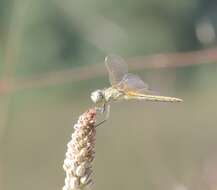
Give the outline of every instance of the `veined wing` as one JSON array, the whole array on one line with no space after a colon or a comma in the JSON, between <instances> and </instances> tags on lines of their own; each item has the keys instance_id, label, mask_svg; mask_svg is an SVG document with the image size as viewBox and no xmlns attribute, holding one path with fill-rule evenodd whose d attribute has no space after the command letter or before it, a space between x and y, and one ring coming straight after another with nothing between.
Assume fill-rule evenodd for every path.
<instances>
[{"instance_id":1,"label":"veined wing","mask_svg":"<svg viewBox=\"0 0 217 190\"><path fill-rule=\"evenodd\" d=\"M151 91L152 90L149 90L148 84L147 84L138 76L134 74L128 73L126 74L125 74L123 78L116 86L118 88L121 90L122 90L127 93L128 92L145 93L149 93L150 95Z\"/></svg>"},{"instance_id":2,"label":"veined wing","mask_svg":"<svg viewBox=\"0 0 217 190\"><path fill-rule=\"evenodd\" d=\"M105 58L105 64L109 74L109 80L112 86L114 86L121 82L123 78L128 72L128 67L126 63L122 57L115 55L110 55Z\"/></svg>"},{"instance_id":3,"label":"veined wing","mask_svg":"<svg viewBox=\"0 0 217 190\"><path fill-rule=\"evenodd\" d=\"M150 101L167 102L181 102L182 100L178 98L172 97L163 96L155 95L151 95L151 91L148 89L148 85L145 83L143 81L139 76L129 73L125 75L122 80L116 87L117 88L120 90L121 90L127 95L127 99L131 99L144 100Z\"/></svg>"}]
</instances>

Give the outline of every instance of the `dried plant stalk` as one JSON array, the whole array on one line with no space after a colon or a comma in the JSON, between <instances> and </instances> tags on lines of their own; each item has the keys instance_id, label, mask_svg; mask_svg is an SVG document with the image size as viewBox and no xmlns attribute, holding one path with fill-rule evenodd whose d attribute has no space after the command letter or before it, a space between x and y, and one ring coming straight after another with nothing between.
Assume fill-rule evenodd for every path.
<instances>
[{"instance_id":1,"label":"dried plant stalk","mask_svg":"<svg viewBox=\"0 0 217 190\"><path fill-rule=\"evenodd\" d=\"M90 109L84 113L80 116L77 122L74 126L74 131L71 137L72 137L69 143L67 144L67 148L66 157L64 161L63 168L66 172L65 183L63 190L79 190L91 185L92 183L91 175L92 171L92 167L91 165L94 158L95 137L96 133L95 125L96 119L96 110L94 109Z\"/></svg>"}]
</instances>

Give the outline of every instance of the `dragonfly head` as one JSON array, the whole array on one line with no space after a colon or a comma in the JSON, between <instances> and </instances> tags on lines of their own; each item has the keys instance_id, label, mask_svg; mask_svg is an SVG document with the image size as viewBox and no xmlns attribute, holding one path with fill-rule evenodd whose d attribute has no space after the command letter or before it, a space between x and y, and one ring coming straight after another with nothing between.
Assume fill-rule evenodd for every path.
<instances>
[{"instance_id":1,"label":"dragonfly head","mask_svg":"<svg viewBox=\"0 0 217 190\"><path fill-rule=\"evenodd\" d=\"M104 94L102 90L97 90L91 93L91 100L96 104L104 103L105 99Z\"/></svg>"}]
</instances>

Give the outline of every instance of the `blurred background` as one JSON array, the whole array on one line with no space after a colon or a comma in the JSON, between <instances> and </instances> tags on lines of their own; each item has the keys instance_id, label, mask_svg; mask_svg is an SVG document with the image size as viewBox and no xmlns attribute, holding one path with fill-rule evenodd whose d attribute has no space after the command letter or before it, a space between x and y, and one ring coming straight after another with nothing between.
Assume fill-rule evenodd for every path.
<instances>
[{"instance_id":1,"label":"blurred background","mask_svg":"<svg viewBox=\"0 0 217 190\"><path fill-rule=\"evenodd\" d=\"M217 3L213 0L136 0L132 1L116 0L105 1L97 0L82 1L64 0L60 1L54 0L47 1L39 0L0 0L0 181L0 189L5 190L19 189L26 190L50 189L54 190L61 189L64 183L65 174L62 168L67 143L73 131L72 127L79 115L92 105L89 96L93 90L109 86L108 78L104 64L104 59L107 54L113 53L123 56L129 64L129 70L141 76L153 89L164 95L179 97L184 99L183 104L174 104L139 102L123 102L112 105L110 120L97 129L96 158L93 166L94 170L94 190L125 189L174 190L217 189L217 130L216 126L217 120L217 65L216 33L217 25Z\"/></svg>"}]
</instances>

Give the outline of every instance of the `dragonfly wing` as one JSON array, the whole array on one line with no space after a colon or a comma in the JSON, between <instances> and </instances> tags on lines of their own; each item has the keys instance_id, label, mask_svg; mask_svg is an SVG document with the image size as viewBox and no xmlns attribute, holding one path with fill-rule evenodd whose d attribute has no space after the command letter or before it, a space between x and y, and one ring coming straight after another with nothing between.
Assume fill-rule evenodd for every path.
<instances>
[{"instance_id":1,"label":"dragonfly wing","mask_svg":"<svg viewBox=\"0 0 217 190\"><path fill-rule=\"evenodd\" d=\"M105 58L105 64L109 74L109 80L112 86L116 85L121 82L123 78L128 72L128 67L126 63L122 57L115 55L110 55Z\"/></svg>"},{"instance_id":2,"label":"dragonfly wing","mask_svg":"<svg viewBox=\"0 0 217 190\"><path fill-rule=\"evenodd\" d=\"M150 92L149 89L148 84L147 84L138 76L130 73L126 73L128 74L125 74L123 78L119 84L117 85L117 89L118 88L127 92L128 92L132 91L130 92L145 93Z\"/></svg>"}]
</instances>

